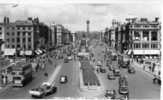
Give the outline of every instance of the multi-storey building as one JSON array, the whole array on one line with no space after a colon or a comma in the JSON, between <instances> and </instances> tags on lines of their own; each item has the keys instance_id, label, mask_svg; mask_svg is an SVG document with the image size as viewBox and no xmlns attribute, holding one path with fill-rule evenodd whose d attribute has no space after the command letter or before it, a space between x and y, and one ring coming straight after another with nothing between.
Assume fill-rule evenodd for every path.
<instances>
[{"instance_id":1,"label":"multi-storey building","mask_svg":"<svg viewBox=\"0 0 163 100\"><path fill-rule=\"evenodd\" d=\"M5 30L4 28L5 34L5 48L12 49L28 50L34 50L34 34L32 21L26 20L28 21L21 21L19 20L12 23L9 22L9 19L7 23L4 19L4 24Z\"/></svg>"},{"instance_id":2,"label":"multi-storey building","mask_svg":"<svg viewBox=\"0 0 163 100\"><path fill-rule=\"evenodd\" d=\"M57 46L63 45L62 44L62 38L63 26L61 25L56 25L56 32L57 42Z\"/></svg>"},{"instance_id":3,"label":"multi-storey building","mask_svg":"<svg viewBox=\"0 0 163 100\"><path fill-rule=\"evenodd\" d=\"M0 52L4 47L4 45L3 44L5 39L4 34L4 27L3 23L0 23Z\"/></svg>"},{"instance_id":4,"label":"multi-storey building","mask_svg":"<svg viewBox=\"0 0 163 100\"><path fill-rule=\"evenodd\" d=\"M33 50L36 50L38 48L42 48L44 45L44 49L45 47L46 49L45 44L49 43L48 42L48 35L49 27L43 23L40 23L38 18L35 18L33 19L29 17L27 20L17 20L14 22L10 22L8 17L4 17L4 21L2 26L4 27L4 43L5 47L4 47L3 51L9 51L11 53L10 51L19 51L24 54L28 53L29 56L29 52L31 56Z\"/></svg>"},{"instance_id":5,"label":"multi-storey building","mask_svg":"<svg viewBox=\"0 0 163 100\"><path fill-rule=\"evenodd\" d=\"M155 18L155 20L153 21L149 21L145 18L140 18L142 19L137 20L139 19L132 19L132 21L127 24L129 26L127 26L129 30L128 29L128 34L130 39L129 40L130 45L129 50L133 52L131 53L135 56L144 57L146 56L147 57L151 57L160 56L161 40L161 32L160 34L161 27L160 23L158 19L159 18Z\"/></svg>"}]
</instances>

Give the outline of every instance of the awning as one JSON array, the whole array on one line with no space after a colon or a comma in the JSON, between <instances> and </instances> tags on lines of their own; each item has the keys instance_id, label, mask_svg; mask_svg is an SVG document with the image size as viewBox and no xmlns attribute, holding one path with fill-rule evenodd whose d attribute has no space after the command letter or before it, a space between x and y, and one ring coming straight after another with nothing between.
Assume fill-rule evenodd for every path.
<instances>
[{"instance_id":1,"label":"awning","mask_svg":"<svg viewBox=\"0 0 163 100\"><path fill-rule=\"evenodd\" d=\"M160 55L160 50L133 50L135 56L136 55Z\"/></svg>"},{"instance_id":2,"label":"awning","mask_svg":"<svg viewBox=\"0 0 163 100\"><path fill-rule=\"evenodd\" d=\"M32 55L32 51L30 50L26 51L25 50L25 55Z\"/></svg>"},{"instance_id":3,"label":"awning","mask_svg":"<svg viewBox=\"0 0 163 100\"><path fill-rule=\"evenodd\" d=\"M4 55L14 55L16 53L16 49L4 49Z\"/></svg>"},{"instance_id":4,"label":"awning","mask_svg":"<svg viewBox=\"0 0 163 100\"><path fill-rule=\"evenodd\" d=\"M24 55L25 53L25 51L20 51L20 55Z\"/></svg>"}]
</instances>

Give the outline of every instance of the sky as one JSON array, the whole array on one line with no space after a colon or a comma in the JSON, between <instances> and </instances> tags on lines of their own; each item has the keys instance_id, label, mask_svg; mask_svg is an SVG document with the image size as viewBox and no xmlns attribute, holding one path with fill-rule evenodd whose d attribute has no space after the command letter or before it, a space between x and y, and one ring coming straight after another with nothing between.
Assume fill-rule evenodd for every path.
<instances>
[{"instance_id":1,"label":"sky","mask_svg":"<svg viewBox=\"0 0 163 100\"><path fill-rule=\"evenodd\" d=\"M141 17L145 17L150 19L148 20L154 20L155 17L161 17L161 4L157 3L63 3L36 3L19 3L18 1L18 5L13 5L13 4L9 2L7 3L0 3L0 21L2 22L4 16L8 16L10 18L10 22L12 22L16 20L24 20L28 18L29 17L39 17L40 21L45 23L49 25L53 23L58 24L62 24L71 31L73 32L77 31L86 30L86 20L90 20L90 31L103 31L106 27L110 27L111 25L112 20L115 19L121 22L125 22L125 18L136 17L140 18Z\"/></svg>"}]
</instances>

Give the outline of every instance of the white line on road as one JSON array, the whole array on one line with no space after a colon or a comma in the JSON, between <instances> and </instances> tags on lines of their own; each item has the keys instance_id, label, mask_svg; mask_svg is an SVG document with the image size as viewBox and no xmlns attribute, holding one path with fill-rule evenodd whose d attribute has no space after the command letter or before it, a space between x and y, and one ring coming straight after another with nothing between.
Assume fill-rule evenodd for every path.
<instances>
[{"instance_id":1,"label":"white line on road","mask_svg":"<svg viewBox=\"0 0 163 100\"><path fill-rule=\"evenodd\" d=\"M59 65L58 65L53 73L50 77L48 81L50 83L55 84L57 82L55 82L57 75L59 72L62 66L62 64L61 64Z\"/></svg>"}]
</instances>

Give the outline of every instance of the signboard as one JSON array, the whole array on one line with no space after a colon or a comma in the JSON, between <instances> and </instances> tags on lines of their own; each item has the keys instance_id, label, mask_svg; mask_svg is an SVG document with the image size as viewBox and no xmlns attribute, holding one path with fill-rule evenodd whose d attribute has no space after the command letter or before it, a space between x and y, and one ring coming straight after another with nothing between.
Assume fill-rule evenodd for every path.
<instances>
[{"instance_id":1,"label":"signboard","mask_svg":"<svg viewBox=\"0 0 163 100\"><path fill-rule=\"evenodd\" d=\"M143 54L152 55L160 55L160 50L133 50L135 56L136 55L145 55Z\"/></svg>"}]
</instances>

